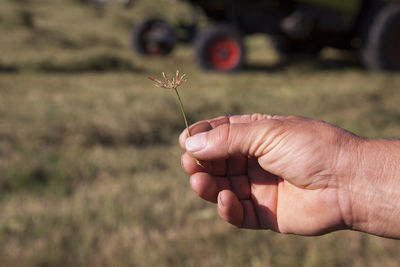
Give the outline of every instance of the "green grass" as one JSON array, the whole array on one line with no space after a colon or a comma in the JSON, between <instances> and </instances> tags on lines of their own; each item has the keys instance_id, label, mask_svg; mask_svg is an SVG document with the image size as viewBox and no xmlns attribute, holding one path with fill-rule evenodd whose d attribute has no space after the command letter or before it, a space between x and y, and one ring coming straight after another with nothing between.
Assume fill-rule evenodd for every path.
<instances>
[{"instance_id":1,"label":"green grass","mask_svg":"<svg viewBox=\"0 0 400 267\"><path fill-rule=\"evenodd\" d=\"M94 266L396 266L400 260L398 242L353 232L343 231L316 238L285 236L266 231L246 231L235 229L219 219L214 205L201 201L190 189L187 175L181 169L177 137L184 127L178 105L173 92L152 87L146 76L159 76L162 70L172 75L177 68L188 74L189 81L180 90L190 122L226 114L253 112L302 115L328 121L367 137L398 138L400 134L399 86L400 76L396 73L370 73L359 67L352 57L332 50L325 51L323 58L276 67L276 57L263 36L248 38L249 55L247 68L231 75L201 72L194 63L192 46L179 46L172 56L165 58L141 58L131 52L129 43L130 25L153 11L164 13L171 20L178 20L185 8L156 1L142 1L132 10L121 10L115 3L106 9L103 18L98 17L92 7L73 0L38 0L28 1L2 0L0 6L0 142L0 266ZM32 13L32 25L26 23L26 10Z\"/></svg>"}]
</instances>

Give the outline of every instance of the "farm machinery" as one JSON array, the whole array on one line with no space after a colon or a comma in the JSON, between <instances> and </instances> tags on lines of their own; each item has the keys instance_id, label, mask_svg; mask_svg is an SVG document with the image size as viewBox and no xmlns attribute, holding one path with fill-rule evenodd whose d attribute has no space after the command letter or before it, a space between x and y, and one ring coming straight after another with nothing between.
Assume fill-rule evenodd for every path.
<instances>
[{"instance_id":1,"label":"farm machinery","mask_svg":"<svg viewBox=\"0 0 400 267\"><path fill-rule=\"evenodd\" d=\"M271 38L273 46L280 56L287 58L295 54L317 55L324 47L330 47L357 52L364 65L370 70L400 70L400 0L224 0L186 0L196 10L201 9L211 23L207 28L200 30L197 16L193 15L193 24L173 26L161 18L147 18L133 28L132 40L134 50L143 55L166 55L170 53L178 40L193 41L197 63L202 69L227 72L241 68L245 61L246 49L244 42L245 37L252 34L266 34Z\"/></svg>"}]
</instances>

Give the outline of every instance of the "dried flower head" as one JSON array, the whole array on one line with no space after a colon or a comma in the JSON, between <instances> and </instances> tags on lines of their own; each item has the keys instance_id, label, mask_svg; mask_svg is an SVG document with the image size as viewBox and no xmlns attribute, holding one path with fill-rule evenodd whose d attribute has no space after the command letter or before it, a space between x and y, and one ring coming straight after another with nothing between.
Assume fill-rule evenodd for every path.
<instances>
[{"instance_id":1,"label":"dried flower head","mask_svg":"<svg viewBox=\"0 0 400 267\"><path fill-rule=\"evenodd\" d=\"M151 77L149 77L149 79L155 82L154 86L163 88L168 89L173 89L175 90L181 85L188 80L185 79L186 75L187 74L183 74L183 75L179 77L179 70L177 70L174 78L170 79L166 76L164 72L162 72L162 75L164 79L164 81L161 81L155 78Z\"/></svg>"}]
</instances>

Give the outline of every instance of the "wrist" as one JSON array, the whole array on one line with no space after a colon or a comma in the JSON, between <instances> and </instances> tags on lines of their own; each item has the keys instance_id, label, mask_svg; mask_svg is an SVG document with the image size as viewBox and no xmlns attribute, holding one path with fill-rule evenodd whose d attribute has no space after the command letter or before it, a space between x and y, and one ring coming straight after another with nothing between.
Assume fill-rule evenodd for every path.
<instances>
[{"instance_id":1,"label":"wrist","mask_svg":"<svg viewBox=\"0 0 400 267\"><path fill-rule=\"evenodd\" d=\"M338 203L341 213L343 223L347 229L354 229L354 217L358 217L354 213L354 202L353 181L357 175L359 167L356 163L360 161L359 159L362 150L363 144L366 140L357 136L351 138L347 139L344 139L348 141L342 143L342 144L339 148L339 152L337 155L336 164L334 170L335 179L337 182L337 197Z\"/></svg>"},{"instance_id":2,"label":"wrist","mask_svg":"<svg viewBox=\"0 0 400 267\"><path fill-rule=\"evenodd\" d=\"M348 175L345 179L346 188L344 197L347 208L344 218L347 226L352 229L386 237L400 237L400 167L400 141L360 139L353 146L352 158L350 160L352 166L348 170Z\"/></svg>"}]
</instances>

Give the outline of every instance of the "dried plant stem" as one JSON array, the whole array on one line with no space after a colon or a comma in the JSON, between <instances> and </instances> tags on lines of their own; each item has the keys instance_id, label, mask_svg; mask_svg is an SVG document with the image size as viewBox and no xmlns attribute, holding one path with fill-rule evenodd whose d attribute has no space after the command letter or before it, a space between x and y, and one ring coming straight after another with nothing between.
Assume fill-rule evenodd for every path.
<instances>
[{"instance_id":1,"label":"dried plant stem","mask_svg":"<svg viewBox=\"0 0 400 267\"><path fill-rule=\"evenodd\" d=\"M179 94L178 90L175 88L174 90L177 96L179 103L182 115L183 115L184 120L187 132L187 136L190 137L191 137L190 131L189 128L188 122L184 108L183 103ZM204 167L203 166L198 159L194 158L194 159L196 162L196 164L202 167Z\"/></svg>"},{"instance_id":2,"label":"dried plant stem","mask_svg":"<svg viewBox=\"0 0 400 267\"><path fill-rule=\"evenodd\" d=\"M180 106L181 112L183 116L185 124L187 131L188 138L189 137L191 137L189 129L188 121L186 115L184 108L183 103L179 94L178 90L176 89L174 89L175 92L177 96Z\"/></svg>"}]
</instances>

